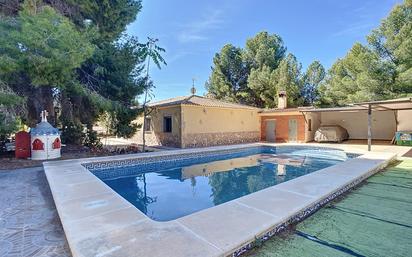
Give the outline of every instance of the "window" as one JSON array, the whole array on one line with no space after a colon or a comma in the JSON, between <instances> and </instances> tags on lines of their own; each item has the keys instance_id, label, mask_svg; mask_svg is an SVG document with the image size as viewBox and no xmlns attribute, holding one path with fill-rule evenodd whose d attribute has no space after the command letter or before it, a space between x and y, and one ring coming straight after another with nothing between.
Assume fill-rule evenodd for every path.
<instances>
[{"instance_id":1,"label":"window","mask_svg":"<svg viewBox=\"0 0 412 257\"><path fill-rule=\"evenodd\" d=\"M150 117L146 117L145 122L144 132L145 131L151 131L152 126L151 125L152 120L151 119Z\"/></svg>"},{"instance_id":2,"label":"window","mask_svg":"<svg viewBox=\"0 0 412 257\"><path fill-rule=\"evenodd\" d=\"M310 119L308 119L308 131L312 131L312 120Z\"/></svg>"},{"instance_id":3,"label":"window","mask_svg":"<svg viewBox=\"0 0 412 257\"><path fill-rule=\"evenodd\" d=\"M168 116L165 116L163 120L163 131L167 133L173 132L172 131L172 117Z\"/></svg>"}]
</instances>

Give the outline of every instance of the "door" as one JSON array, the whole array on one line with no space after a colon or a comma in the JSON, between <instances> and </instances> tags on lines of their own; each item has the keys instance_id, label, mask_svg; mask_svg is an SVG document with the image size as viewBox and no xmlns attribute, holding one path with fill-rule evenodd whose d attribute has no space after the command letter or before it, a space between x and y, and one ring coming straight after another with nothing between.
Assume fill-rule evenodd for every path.
<instances>
[{"instance_id":1,"label":"door","mask_svg":"<svg viewBox=\"0 0 412 257\"><path fill-rule=\"evenodd\" d=\"M266 123L266 141L271 142L275 142L276 136L276 131L275 133L276 127L276 121L274 120L267 120Z\"/></svg>"},{"instance_id":2,"label":"door","mask_svg":"<svg viewBox=\"0 0 412 257\"><path fill-rule=\"evenodd\" d=\"M288 126L288 141L291 142L297 142L297 120L295 119L289 119Z\"/></svg>"}]
</instances>

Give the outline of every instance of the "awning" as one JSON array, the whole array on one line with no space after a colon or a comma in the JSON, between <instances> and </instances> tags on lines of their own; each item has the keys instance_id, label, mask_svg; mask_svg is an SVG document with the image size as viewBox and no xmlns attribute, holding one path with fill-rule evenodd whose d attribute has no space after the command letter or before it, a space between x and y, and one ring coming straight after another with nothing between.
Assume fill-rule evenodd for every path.
<instances>
[{"instance_id":1,"label":"awning","mask_svg":"<svg viewBox=\"0 0 412 257\"><path fill-rule=\"evenodd\" d=\"M402 110L412 110L412 97L405 97L407 98L390 99L392 100L375 101L356 103L352 105L368 108L368 151L370 151L371 150L372 138L371 128L372 124L372 110L376 111L389 110L395 111Z\"/></svg>"},{"instance_id":2,"label":"awning","mask_svg":"<svg viewBox=\"0 0 412 257\"><path fill-rule=\"evenodd\" d=\"M359 103L355 103L352 105L363 107L368 109L370 105L373 110L412 110L412 97L407 97L405 98L401 98L388 100L378 101L363 102Z\"/></svg>"},{"instance_id":3,"label":"awning","mask_svg":"<svg viewBox=\"0 0 412 257\"><path fill-rule=\"evenodd\" d=\"M307 113L312 112L310 113L323 112L349 112L366 111L367 109L367 107L355 106L345 106L343 107L322 108L318 108L299 110L299 111L303 113Z\"/></svg>"}]
</instances>

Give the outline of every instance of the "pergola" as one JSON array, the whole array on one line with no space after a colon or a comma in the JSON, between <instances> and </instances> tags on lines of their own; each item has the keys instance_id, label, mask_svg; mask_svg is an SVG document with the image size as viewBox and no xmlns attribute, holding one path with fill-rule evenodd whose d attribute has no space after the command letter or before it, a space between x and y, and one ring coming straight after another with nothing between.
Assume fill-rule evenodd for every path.
<instances>
[{"instance_id":1,"label":"pergola","mask_svg":"<svg viewBox=\"0 0 412 257\"><path fill-rule=\"evenodd\" d=\"M363 102L359 103L354 103L353 105L362 107L367 108L368 112L368 131L367 135L368 143L368 151L371 151L372 137L372 111L381 111L390 110L394 111L403 110L412 110L412 97L408 97L404 98L401 98L388 100L378 101Z\"/></svg>"}]
</instances>

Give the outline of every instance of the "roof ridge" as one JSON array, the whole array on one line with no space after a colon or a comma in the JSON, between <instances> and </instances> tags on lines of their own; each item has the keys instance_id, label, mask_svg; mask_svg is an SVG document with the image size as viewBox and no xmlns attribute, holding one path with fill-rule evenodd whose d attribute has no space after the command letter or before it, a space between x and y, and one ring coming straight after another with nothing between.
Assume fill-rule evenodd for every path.
<instances>
[{"instance_id":1,"label":"roof ridge","mask_svg":"<svg viewBox=\"0 0 412 257\"><path fill-rule=\"evenodd\" d=\"M151 104L152 107L159 106L183 105L193 105L202 106L219 107L226 108L259 109L259 108L252 106L251 106L244 104L236 103L218 99L197 95L190 95L188 96L184 96L172 98L167 99L155 102Z\"/></svg>"}]
</instances>

